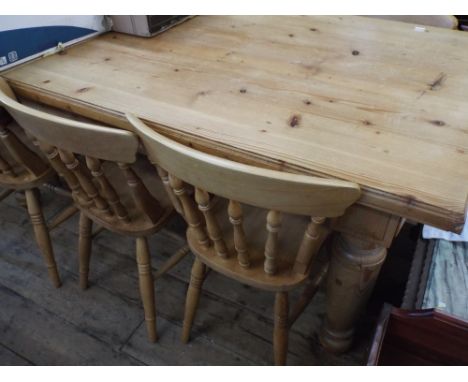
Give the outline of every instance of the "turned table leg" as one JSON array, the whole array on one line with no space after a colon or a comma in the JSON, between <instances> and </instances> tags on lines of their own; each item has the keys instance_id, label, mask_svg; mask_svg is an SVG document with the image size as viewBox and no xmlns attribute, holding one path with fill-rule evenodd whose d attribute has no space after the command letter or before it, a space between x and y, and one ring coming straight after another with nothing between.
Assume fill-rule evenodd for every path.
<instances>
[{"instance_id":1,"label":"turned table leg","mask_svg":"<svg viewBox=\"0 0 468 382\"><path fill-rule=\"evenodd\" d=\"M326 318L320 336L321 343L328 351L336 353L346 352L351 345L353 338L354 326L372 291L376 280L387 253L386 248L380 245L353 238L352 236L340 233L336 235L333 245L331 261L327 284Z\"/></svg>"}]
</instances>

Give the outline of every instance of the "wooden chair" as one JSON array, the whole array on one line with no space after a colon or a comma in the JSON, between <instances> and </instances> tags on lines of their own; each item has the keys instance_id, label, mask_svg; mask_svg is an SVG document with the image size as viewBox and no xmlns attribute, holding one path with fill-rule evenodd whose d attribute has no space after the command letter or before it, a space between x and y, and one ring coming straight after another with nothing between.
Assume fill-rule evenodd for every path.
<instances>
[{"instance_id":1,"label":"wooden chair","mask_svg":"<svg viewBox=\"0 0 468 382\"><path fill-rule=\"evenodd\" d=\"M136 237L136 257L138 268L140 289L149 339L153 342L157 339L153 280L147 236L159 231L173 212L173 208L160 179L151 176L151 194L134 168L137 157L138 139L136 135L127 131L72 120L33 109L17 102L5 81L0 81L0 102L23 128L36 139L40 148L46 155L52 166L65 180L71 190L74 201L80 210L79 231L79 262L80 284L83 289L87 288L92 239L92 226L93 222L113 232L129 236ZM140 169L147 164L143 158L139 158ZM146 165L145 171L149 170Z\"/></svg>"},{"instance_id":2,"label":"wooden chair","mask_svg":"<svg viewBox=\"0 0 468 382\"><path fill-rule=\"evenodd\" d=\"M153 131L132 115L126 115L143 142L150 160L160 166L160 172L169 176L170 184L181 205L188 223L187 238L190 248L195 255L186 302L182 341L187 342L197 307L206 270L210 268L228 277L248 285L275 293L273 344L275 363L279 365L286 363L288 329L304 308L326 272L324 268L319 271L288 318L288 292L306 282L318 251L329 232L325 219L342 215L347 207L360 197L360 189L356 184L335 180L328 180L264 169L238 163L194 150L171 140ZM195 190L193 198L187 191L187 185L193 186Z\"/></svg>"},{"instance_id":3,"label":"wooden chair","mask_svg":"<svg viewBox=\"0 0 468 382\"><path fill-rule=\"evenodd\" d=\"M458 25L458 20L454 16L444 15L374 15L372 16L366 16L369 17L378 18L388 20L399 21L419 25L424 25L437 27L451 29L457 29Z\"/></svg>"},{"instance_id":4,"label":"wooden chair","mask_svg":"<svg viewBox=\"0 0 468 382\"><path fill-rule=\"evenodd\" d=\"M48 227L45 221L39 197L38 187L47 181L51 180L56 175L53 169L12 130L18 130L18 126L14 126L11 118L6 111L0 108L0 155L0 187L5 188L0 195L1 201L14 191L24 191L27 209L32 223L35 236L38 246L44 258L50 279L55 287L59 287L61 283L55 260ZM13 93L8 93L10 97L14 98Z\"/></svg>"}]
</instances>

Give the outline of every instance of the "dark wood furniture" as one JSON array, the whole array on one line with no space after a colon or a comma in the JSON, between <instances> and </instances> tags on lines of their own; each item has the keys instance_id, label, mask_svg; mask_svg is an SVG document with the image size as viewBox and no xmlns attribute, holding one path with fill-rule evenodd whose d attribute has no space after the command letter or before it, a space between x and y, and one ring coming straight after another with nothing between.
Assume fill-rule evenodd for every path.
<instances>
[{"instance_id":1,"label":"dark wood furniture","mask_svg":"<svg viewBox=\"0 0 468 382\"><path fill-rule=\"evenodd\" d=\"M379 365L383 366L398 365L408 366L413 365L468 365L468 322L450 316L433 309L412 311L395 308L390 305L385 305L380 316L368 361L368 365Z\"/></svg>"}]
</instances>

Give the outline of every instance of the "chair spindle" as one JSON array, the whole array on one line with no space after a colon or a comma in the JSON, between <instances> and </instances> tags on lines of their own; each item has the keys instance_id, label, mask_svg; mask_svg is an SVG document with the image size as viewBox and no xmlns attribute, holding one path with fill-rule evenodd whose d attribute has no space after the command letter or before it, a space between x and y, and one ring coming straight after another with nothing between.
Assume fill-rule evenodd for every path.
<instances>
[{"instance_id":1,"label":"chair spindle","mask_svg":"<svg viewBox=\"0 0 468 382\"><path fill-rule=\"evenodd\" d=\"M85 192L93 201L97 209L98 209L103 213L109 217L111 213L108 203L102 198L93 182L90 177L85 171L81 163L78 161L73 153L58 149L59 155L62 160L65 164L67 168L72 171L75 175L82 188Z\"/></svg>"},{"instance_id":2,"label":"chair spindle","mask_svg":"<svg viewBox=\"0 0 468 382\"><path fill-rule=\"evenodd\" d=\"M182 207L179 200L174 193L174 192L170 185L168 172L161 167L156 165L153 161L152 164L156 167L158 174L160 177L163 183L165 189L170 199L172 204L176 210L179 214L184 215Z\"/></svg>"},{"instance_id":3,"label":"chair spindle","mask_svg":"<svg viewBox=\"0 0 468 382\"><path fill-rule=\"evenodd\" d=\"M281 213L274 210L270 210L267 215L267 223L266 227L268 232L268 237L265 246L265 250L264 254L265 258L264 265L264 270L266 274L273 275L276 273L277 269L278 238L278 233L280 228L281 222Z\"/></svg>"},{"instance_id":4,"label":"chair spindle","mask_svg":"<svg viewBox=\"0 0 468 382\"><path fill-rule=\"evenodd\" d=\"M108 202L119 220L121 220L124 222L129 222L129 217L128 212L121 202L117 193L105 175L102 168L102 164L100 160L92 157L86 156L86 160L87 166L91 172L92 176L96 179L98 183L103 196Z\"/></svg>"},{"instance_id":5,"label":"chair spindle","mask_svg":"<svg viewBox=\"0 0 468 382\"><path fill-rule=\"evenodd\" d=\"M312 262L314 256L317 254L320 247L329 232L323 225L326 219L323 217L311 217L311 220L306 229L297 255L293 269L295 273L305 274Z\"/></svg>"},{"instance_id":6,"label":"chair spindle","mask_svg":"<svg viewBox=\"0 0 468 382\"><path fill-rule=\"evenodd\" d=\"M238 261L241 267L246 268L250 268L250 259L247 247L247 244L243 227L242 222L243 218L241 205L238 201L229 200L228 211L230 221L233 226L234 234L234 244L237 254Z\"/></svg>"},{"instance_id":7,"label":"chair spindle","mask_svg":"<svg viewBox=\"0 0 468 382\"><path fill-rule=\"evenodd\" d=\"M93 203L87 193L83 191L77 178L75 174L67 168L65 164L61 159L57 148L47 144L43 142L39 142L39 146L45 154L51 165L55 170L65 181L70 188L74 198L82 202L85 206L89 206Z\"/></svg>"},{"instance_id":8,"label":"chair spindle","mask_svg":"<svg viewBox=\"0 0 468 382\"><path fill-rule=\"evenodd\" d=\"M190 227L195 233L197 237L198 242L202 247L207 248L211 245L208 237L203 226L201 217L195 206L193 199L188 195L184 182L177 178L171 175L169 175L170 184L175 194L179 199L182 205L183 210L185 215L184 216L187 222Z\"/></svg>"},{"instance_id":9,"label":"chair spindle","mask_svg":"<svg viewBox=\"0 0 468 382\"><path fill-rule=\"evenodd\" d=\"M132 193L132 196L135 203L140 210L147 215L152 222L155 223L160 219L162 212L162 208L158 201L153 197L144 184L141 179L131 167L128 163L118 163L119 168L122 170L126 177L128 185Z\"/></svg>"},{"instance_id":10,"label":"chair spindle","mask_svg":"<svg viewBox=\"0 0 468 382\"><path fill-rule=\"evenodd\" d=\"M228 258L228 253L227 248L224 240L217 220L212 210L212 204L208 192L198 188L195 188L195 199L198 205L199 210L202 212L205 218L208 234L211 240L213 241L215 249L217 255L223 258Z\"/></svg>"}]
</instances>

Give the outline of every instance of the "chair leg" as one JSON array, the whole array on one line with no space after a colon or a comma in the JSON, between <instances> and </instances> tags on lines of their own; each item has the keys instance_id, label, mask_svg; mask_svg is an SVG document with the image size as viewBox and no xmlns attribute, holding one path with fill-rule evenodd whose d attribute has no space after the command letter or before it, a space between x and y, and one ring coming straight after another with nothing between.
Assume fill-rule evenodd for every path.
<instances>
[{"instance_id":1,"label":"chair leg","mask_svg":"<svg viewBox=\"0 0 468 382\"><path fill-rule=\"evenodd\" d=\"M35 189L25 190L25 196L27 208L32 223L35 236L37 243L44 258L48 271L49 277L55 287L60 287L61 283L56 264L53 251L48 229L44 219L41 206L38 197L37 190Z\"/></svg>"},{"instance_id":2,"label":"chair leg","mask_svg":"<svg viewBox=\"0 0 468 382\"><path fill-rule=\"evenodd\" d=\"M206 266L196 257L192 267L190 283L188 289L186 298L184 318L183 327L182 338L182 342L187 343L189 339L191 329L198 305L201 289L205 276L205 272Z\"/></svg>"},{"instance_id":3,"label":"chair leg","mask_svg":"<svg viewBox=\"0 0 468 382\"><path fill-rule=\"evenodd\" d=\"M138 268L140 292L143 304L146 324L149 340L152 342L157 342L156 319L154 289L150 256L147 239L144 237L140 237L136 239L136 256Z\"/></svg>"},{"instance_id":4,"label":"chair leg","mask_svg":"<svg viewBox=\"0 0 468 382\"><path fill-rule=\"evenodd\" d=\"M285 365L287 356L288 346L288 294L287 292L277 292L275 296L274 317L274 333L273 337L274 351L274 355L275 365Z\"/></svg>"},{"instance_id":5,"label":"chair leg","mask_svg":"<svg viewBox=\"0 0 468 382\"><path fill-rule=\"evenodd\" d=\"M68 206L61 211L51 220L48 222L49 231L51 231L70 218L76 213L79 211L78 207L73 203Z\"/></svg>"},{"instance_id":6,"label":"chair leg","mask_svg":"<svg viewBox=\"0 0 468 382\"><path fill-rule=\"evenodd\" d=\"M79 225L79 268L80 286L82 290L87 289L88 285L89 266L90 260L92 241L92 220L87 217L83 212L80 212Z\"/></svg>"}]
</instances>

